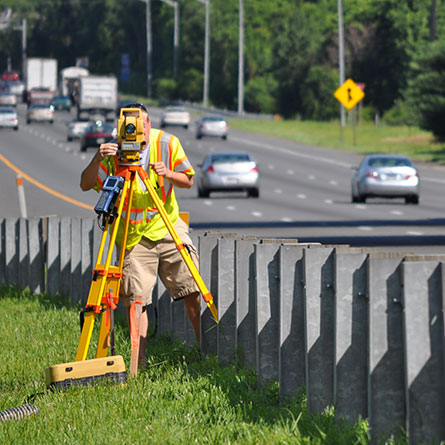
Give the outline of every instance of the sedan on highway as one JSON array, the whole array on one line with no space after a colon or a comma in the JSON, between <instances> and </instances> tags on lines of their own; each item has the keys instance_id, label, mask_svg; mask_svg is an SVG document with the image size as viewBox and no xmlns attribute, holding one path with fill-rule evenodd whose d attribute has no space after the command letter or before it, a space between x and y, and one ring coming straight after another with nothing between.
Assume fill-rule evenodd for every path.
<instances>
[{"instance_id":1,"label":"sedan on highway","mask_svg":"<svg viewBox=\"0 0 445 445\"><path fill-rule=\"evenodd\" d=\"M71 99L67 96L62 96L55 96L52 101L52 105L53 105L55 110L59 110L70 111L71 107Z\"/></svg>"},{"instance_id":2,"label":"sedan on highway","mask_svg":"<svg viewBox=\"0 0 445 445\"><path fill-rule=\"evenodd\" d=\"M26 121L28 125L33 121L37 121L41 122L43 121L53 123L54 121L54 109L52 105L39 103L34 103L29 106L27 110L26 117Z\"/></svg>"},{"instance_id":3,"label":"sedan on highway","mask_svg":"<svg viewBox=\"0 0 445 445\"><path fill-rule=\"evenodd\" d=\"M17 105L17 98L15 94L11 92L7 91L9 92L0 92L0 105L15 106Z\"/></svg>"},{"instance_id":4,"label":"sedan on highway","mask_svg":"<svg viewBox=\"0 0 445 445\"><path fill-rule=\"evenodd\" d=\"M161 128L165 128L167 126L182 126L187 129L190 123L190 113L182 107L174 106L171 107L167 107L163 112L161 116L160 125Z\"/></svg>"},{"instance_id":5,"label":"sedan on highway","mask_svg":"<svg viewBox=\"0 0 445 445\"><path fill-rule=\"evenodd\" d=\"M114 128L113 126L105 122L101 121L97 121L90 124L85 130L80 139L80 149L82 152L86 151L88 147L98 147L102 144L109 141L114 138L113 134Z\"/></svg>"},{"instance_id":6,"label":"sedan on highway","mask_svg":"<svg viewBox=\"0 0 445 445\"><path fill-rule=\"evenodd\" d=\"M227 139L228 129L228 123L223 118L216 116L203 116L197 123L197 129L196 138L199 139L206 136L220 137L225 140Z\"/></svg>"},{"instance_id":7,"label":"sedan on highway","mask_svg":"<svg viewBox=\"0 0 445 445\"><path fill-rule=\"evenodd\" d=\"M358 168L354 168L355 172L352 179L351 188L352 202L365 202L368 197L378 197L393 198L404 197L406 204L418 204L419 200L420 182L418 172L409 158L403 155L381 154L373 154L365 157Z\"/></svg>"},{"instance_id":8,"label":"sedan on highway","mask_svg":"<svg viewBox=\"0 0 445 445\"><path fill-rule=\"evenodd\" d=\"M4 106L0 107L0 128L14 128L14 130L19 130L18 117L16 110L14 108L10 107L2 107Z\"/></svg>"},{"instance_id":9,"label":"sedan on highway","mask_svg":"<svg viewBox=\"0 0 445 445\"><path fill-rule=\"evenodd\" d=\"M198 183L198 197L209 197L210 192L223 191L246 191L250 197L259 198L259 174L257 165L248 152L214 152L207 155L202 165L200 165L201 171Z\"/></svg>"}]
</instances>

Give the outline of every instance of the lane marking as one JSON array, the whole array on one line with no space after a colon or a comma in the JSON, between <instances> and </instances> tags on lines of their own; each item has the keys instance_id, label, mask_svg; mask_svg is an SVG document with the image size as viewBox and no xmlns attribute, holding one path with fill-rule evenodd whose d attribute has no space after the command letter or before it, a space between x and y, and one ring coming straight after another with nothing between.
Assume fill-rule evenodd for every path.
<instances>
[{"instance_id":1,"label":"lane marking","mask_svg":"<svg viewBox=\"0 0 445 445\"><path fill-rule=\"evenodd\" d=\"M333 204L333 200L331 199L326 199L323 201L327 204Z\"/></svg>"},{"instance_id":2,"label":"lane marking","mask_svg":"<svg viewBox=\"0 0 445 445\"><path fill-rule=\"evenodd\" d=\"M257 211L255 211L251 213L253 216L257 217L261 217L262 215L262 213Z\"/></svg>"},{"instance_id":3,"label":"lane marking","mask_svg":"<svg viewBox=\"0 0 445 445\"><path fill-rule=\"evenodd\" d=\"M375 230L372 227L368 226L360 226L359 225L358 230L366 231L370 231Z\"/></svg>"},{"instance_id":4,"label":"lane marking","mask_svg":"<svg viewBox=\"0 0 445 445\"><path fill-rule=\"evenodd\" d=\"M394 215L400 215L398 216L405 214L401 211L397 210L392 210L390 213Z\"/></svg>"},{"instance_id":5,"label":"lane marking","mask_svg":"<svg viewBox=\"0 0 445 445\"><path fill-rule=\"evenodd\" d=\"M306 195L304 194L297 194L297 197L300 199L306 199Z\"/></svg>"},{"instance_id":6,"label":"lane marking","mask_svg":"<svg viewBox=\"0 0 445 445\"><path fill-rule=\"evenodd\" d=\"M0 160L6 165L18 174L28 181L33 184L37 187L58 198L77 206L90 210L94 210L94 207L68 197L46 186L28 175L21 170L4 157L1 153L0 155Z\"/></svg>"},{"instance_id":7,"label":"lane marking","mask_svg":"<svg viewBox=\"0 0 445 445\"><path fill-rule=\"evenodd\" d=\"M407 231L406 234L409 235L420 236L424 235L424 232L412 231Z\"/></svg>"}]
</instances>

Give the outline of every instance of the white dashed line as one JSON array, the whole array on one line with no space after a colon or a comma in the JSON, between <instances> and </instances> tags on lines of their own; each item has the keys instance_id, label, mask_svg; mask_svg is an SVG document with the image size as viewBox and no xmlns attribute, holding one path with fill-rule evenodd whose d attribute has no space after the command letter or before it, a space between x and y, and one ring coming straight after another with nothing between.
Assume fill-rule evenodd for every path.
<instances>
[{"instance_id":1,"label":"white dashed line","mask_svg":"<svg viewBox=\"0 0 445 445\"><path fill-rule=\"evenodd\" d=\"M333 200L329 199L327 199L323 201L327 204L333 204Z\"/></svg>"},{"instance_id":2,"label":"white dashed line","mask_svg":"<svg viewBox=\"0 0 445 445\"><path fill-rule=\"evenodd\" d=\"M294 171L293 170L289 170L286 172L290 175L293 175L294 173Z\"/></svg>"},{"instance_id":3,"label":"white dashed line","mask_svg":"<svg viewBox=\"0 0 445 445\"><path fill-rule=\"evenodd\" d=\"M293 219L288 217L285 217L281 218L281 221L284 222L292 222L293 220Z\"/></svg>"},{"instance_id":4,"label":"white dashed line","mask_svg":"<svg viewBox=\"0 0 445 445\"><path fill-rule=\"evenodd\" d=\"M273 164L269 164L268 167L268 169L273 170L275 169L275 166Z\"/></svg>"},{"instance_id":5,"label":"white dashed line","mask_svg":"<svg viewBox=\"0 0 445 445\"><path fill-rule=\"evenodd\" d=\"M368 226L360 226L359 225L358 230L367 231L372 231L373 229L372 227Z\"/></svg>"},{"instance_id":6,"label":"white dashed line","mask_svg":"<svg viewBox=\"0 0 445 445\"><path fill-rule=\"evenodd\" d=\"M359 204L360 205L355 205L355 208L359 209L364 210L367 208L365 205L361 205Z\"/></svg>"},{"instance_id":7,"label":"white dashed line","mask_svg":"<svg viewBox=\"0 0 445 445\"><path fill-rule=\"evenodd\" d=\"M390 213L394 215L403 215L404 213L402 211L396 210L392 210Z\"/></svg>"},{"instance_id":8,"label":"white dashed line","mask_svg":"<svg viewBox=\"0 0 445 445\"><path fill-rule=\"evenodd\" d=\"M313 175L309 175L308 178L310 180L315 180L315 176Z\"/></svg>"},{"instance_id":9,"label":"white dashed line","mask_svg":"<svg viewBox=\"0 0 445 445\"><path fill-rule=\"evenodd\" d=\"M411 231L407 231L406 234L409 235L419 236L424 235L424 232Z\"/></svg>"},{"instance_id":10,"label":"white dashed line","mask_svg":"<svg viewBox=\"0 0 445 445\"><path fill-rule=\"evenodd\" d=\"M251 215L257 217L261 217L262 215L262 213L257 211L253 212L252 211Z\"/></svg>"},{"instance_id":11,"label":"white dashed line","mask_svg":"<svg viewBox=\"0 0 445 445\"><path fill-rule=\"evenodd\" d=\"M297 194L297 197L300 199L306 199L306 195L304 194Z\"/></svg>"},{"instance_id":12,"label":"white dashed line","mask_svg":"<svg viewBox=\"0 0 445 445\"><path fill-rule=\"evenodd\" d=\"M228 210L232 211L236 210L236 207L234 206L226 206L226 210Z\"/></svg>"},{"instance_id":13,"label":"white dashed line","mask_svg":"<svg viewBox=\"0 0 445 445\"><path fill-rule=\"evenodd\" d=\"M275 189L274 192L278 194L282 194L283 193L281 189Z\"/></svg>"},{"instance_id":14,"label":"white dashed line","mask_svg":"<svg viewBox=\"0 0 445 445\"><path fill-rule=\"evenodd\" d=\"M204 204L208 206L212 206L213 204L213 202L209 200L205 200L204 203Z\"/></svg>"},{"instance_id":15,"label":"white dashed line","mask_svg":"<svg viewBox=\"0 0 445 445\"><path fill-rule=\"evenodd\" d=\"M332 185L337 185L337 181L333 180L332 179L329 183Z\"/></svg>"}]
</instances>

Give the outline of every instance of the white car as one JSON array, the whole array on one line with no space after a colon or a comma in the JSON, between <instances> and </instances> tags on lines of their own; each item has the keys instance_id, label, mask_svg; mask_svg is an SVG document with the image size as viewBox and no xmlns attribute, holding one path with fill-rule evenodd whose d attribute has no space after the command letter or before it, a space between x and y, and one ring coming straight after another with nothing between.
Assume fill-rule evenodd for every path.
<instances>
[{"instance_id":1,"label":"white car","mask_svg":"<svg viewBox=\"0 0 445 445\"><path fill-rule=\"evenodd\" d=\"M163 112L161 116L160 125L161 128L165 128L167 126L182 126L187 129L190 123L190 113L182 107L175 106L173 107L167 107Z\"/></svg>"},{"instance_id":2,"label":"white car","mask_svg":"<svg viewBox=\"0 0 445 445\"><path fill-rule=\"evenodd\" d=\"M0 95L0 105L15 106L17 105L17 98L15 94L10 92L1 92Z\"/></svg>"},{"instance_id":3,"label":"white car","mask_svg":"<svg viewBox=\"0 0 445 445\"><path fill-rule=\"evenodd\" d=\"M37 121L41 122L44 121L52 123L54 122L54 106L46 104L34 103L28 107L26 116L27 124L29 124L33 121Z\"/></svg>"},{"instance_id":4,"label":"white car","mask_svg":"<svg viewBox=\"0 0 445 445\"><path fill-rule=\"evenodd\" d=\"M83 134L88 126L93 122L91 121L72 121L67 124L68 129L67 136L67 141L71 141L75 139L80 139Z\"/></svg>"},{"instance_id":5,"label":"white car","mask_svg":"<svg viewBox=\"0 0 445 445\"><path fill-rule=\"evenodd\" d=\"M0 127L7 128L14 128L14 130L18 130L19 126L17 113L15 109L11 107L0 107Z\"/></svg>"}]
</instances>

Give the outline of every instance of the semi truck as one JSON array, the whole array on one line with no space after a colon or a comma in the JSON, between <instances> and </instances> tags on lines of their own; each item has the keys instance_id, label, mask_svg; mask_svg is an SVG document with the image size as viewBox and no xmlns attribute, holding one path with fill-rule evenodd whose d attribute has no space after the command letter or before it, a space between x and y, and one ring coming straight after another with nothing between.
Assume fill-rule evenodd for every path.
<instances>
[{"instance_id":1,"label":"semi truck","mask_svg":"<svg viewBox=\"0 0 445 445\"><path fill-rule=\"evenodd\" d=\"M79 78L79 85L77 101L77 116L78 120L88 119L93 115L95 116L100 115L106 120L114 120L118 101L118 85L117 78L113 76L87 75Z\"/></svg>"},{"instance_id":2,"label":"semi truck","mask_svg":"<svg viewBox=\"0 0 445 445\"><path fill-rule=\"evenodd\" d=\"M24 100L29 103L36 102L41 102L50 103L57 91L57 59L41 58L28 58L26 62Z\"/></svg>"}]
</instances>

